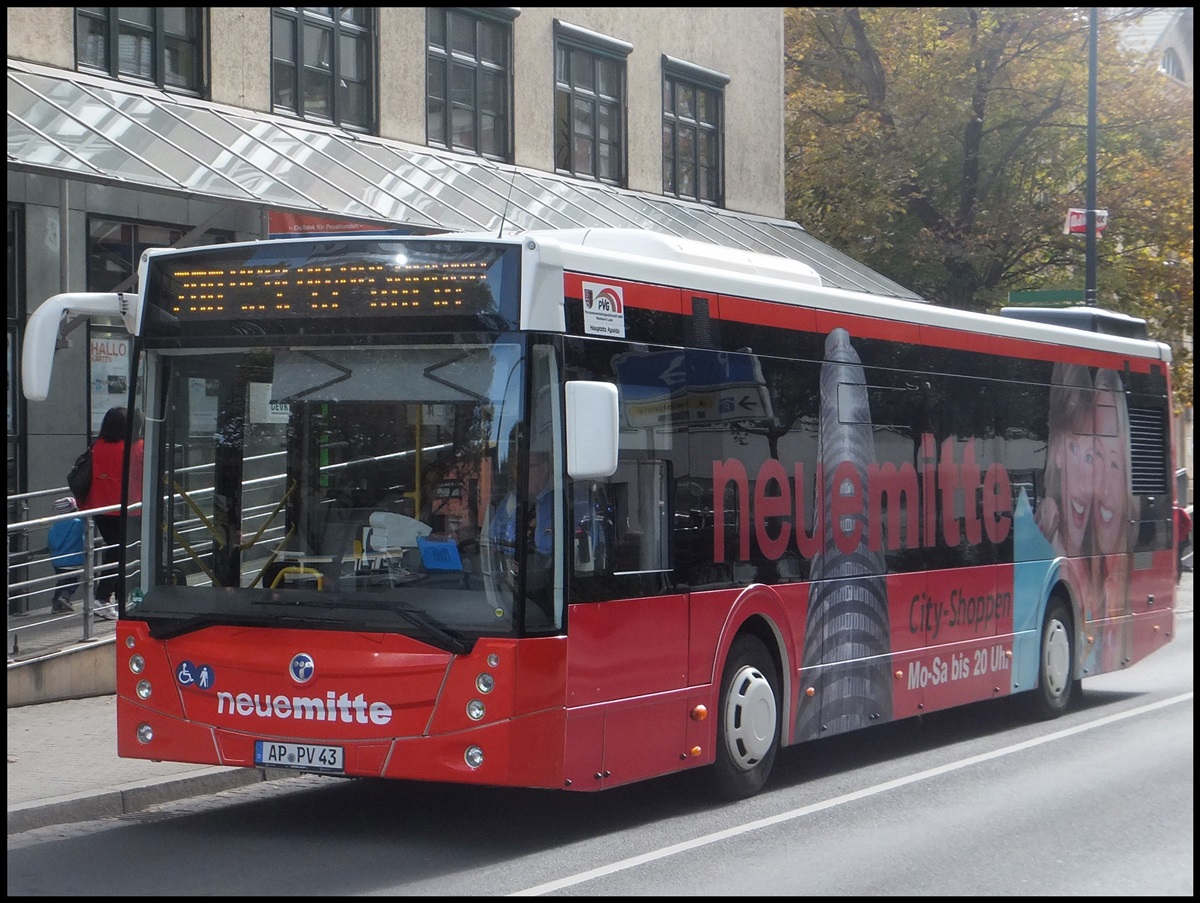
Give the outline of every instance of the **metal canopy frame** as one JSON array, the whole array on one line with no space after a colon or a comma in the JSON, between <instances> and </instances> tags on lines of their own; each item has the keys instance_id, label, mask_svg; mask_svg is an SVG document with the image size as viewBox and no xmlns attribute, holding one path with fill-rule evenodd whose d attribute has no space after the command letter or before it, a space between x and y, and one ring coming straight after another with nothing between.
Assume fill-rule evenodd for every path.
<instances>
[{"instance_id":1,"label":"metal canopy frame","mask_svg":"<svg viewBox=\"0 0 1200 903\"><path fill-rule=\"evenodd\" d=\"M537 229L604 227L646 228L672 235L793 259L812 266L828 286L919 301L918 295L816 239L792 221L735 212L498 163L217 104L85 74L43 67L8 59L8 165L11 170L158 192L411 227L428 231L513 232Z\"/></svg>"}]
</instances>

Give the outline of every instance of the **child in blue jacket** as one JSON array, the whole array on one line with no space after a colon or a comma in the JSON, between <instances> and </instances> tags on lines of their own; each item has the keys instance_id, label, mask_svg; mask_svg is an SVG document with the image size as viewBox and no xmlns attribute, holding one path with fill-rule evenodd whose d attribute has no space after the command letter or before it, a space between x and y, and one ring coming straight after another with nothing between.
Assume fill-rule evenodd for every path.
<instances>
[{"instance_id":1,"label":"child in blue jacket","mask_svg":"<svg viewBox=\"0 0 1200 903\"><path fill-rule=\"evenodd\" d=\"M74 609L71 599L79 585L79 569L84 565L84 524L80 517L57 521L49 530L48 547L55 572L60 576L55 588L51 609L53 613L72 613ZM57 500L54 504L56 512L77 511L77 502L72 496Z\"/></svg>"}]
</instances>

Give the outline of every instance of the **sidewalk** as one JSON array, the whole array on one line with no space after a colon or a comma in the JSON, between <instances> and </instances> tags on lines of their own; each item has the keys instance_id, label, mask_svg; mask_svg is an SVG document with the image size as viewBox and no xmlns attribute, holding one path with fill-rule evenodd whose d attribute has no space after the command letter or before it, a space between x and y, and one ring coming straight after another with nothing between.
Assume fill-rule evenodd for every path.
<instances>
[{"instance_id":1,"label":"sidewalk","mask_svg":"<svg viewBox=\"0 0 1200 903\"><path fill-rule=\"evenodd\" d=\"M115 696L110 695L11 708L7 709L7 822L9 835L37 827L74 822L134 812L169 801L213 793L278 777L296 777L296 773L261 769L220 767L117 758L115 732Z\"/></svg>"}]
</instances>

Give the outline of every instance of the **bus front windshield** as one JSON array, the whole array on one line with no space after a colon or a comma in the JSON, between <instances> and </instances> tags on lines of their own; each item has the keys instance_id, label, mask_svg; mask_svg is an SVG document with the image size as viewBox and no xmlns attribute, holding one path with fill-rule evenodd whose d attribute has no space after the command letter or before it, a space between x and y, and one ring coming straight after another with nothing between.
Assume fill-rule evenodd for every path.
<instances>
[{"instance_id":1,"label":"bus front windshield","mask_svg":"<svg viewBox=\"0 0 1200 903\"><path fill-rule=\"evenodd\" d=\"M130 615L148 620L157 636L167 636L214 624L273 624L404 633L461 652L478 636L554 630L557 616L520 605L521 546L496 544L489 524L518 484L525 356L521 339L477 344L253 349L162 355L151 379L161 413L147 441L147 463L159 485L146 498L143 594Z\"/></svg>"}]
</instances>

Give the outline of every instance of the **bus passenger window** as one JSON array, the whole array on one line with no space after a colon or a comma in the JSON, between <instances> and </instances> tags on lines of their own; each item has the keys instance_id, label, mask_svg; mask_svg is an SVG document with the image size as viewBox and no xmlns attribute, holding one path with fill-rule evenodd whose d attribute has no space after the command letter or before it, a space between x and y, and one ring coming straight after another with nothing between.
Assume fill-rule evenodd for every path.
<instances>
[{"instance_id":1,"label":"bus passenger window","mask_svg":"<svg viewBox=\"0 0 1200 903\"><path fill-rule=\"evenodd\" d=\"M610 573L610 552L614 541L612 511L609 504L606 484L596 482L578 481L575 487L573 526L573 552L576 575Z\"/></svg>"},{"instance_id":2,"label":"bus passenger window","mask_svg":"<svg viewBox=\"0 0 1200 903\"><path fill-rule=\"evenodd\" d=\"M626 460L619 465L616 473L607 481L581 481L576 483L572 521L574 529L573 561L576 576L633 573L668 570L668 515L667 488L670 484L666 463L659 460Z\"/></svg>"}]
</instances>

